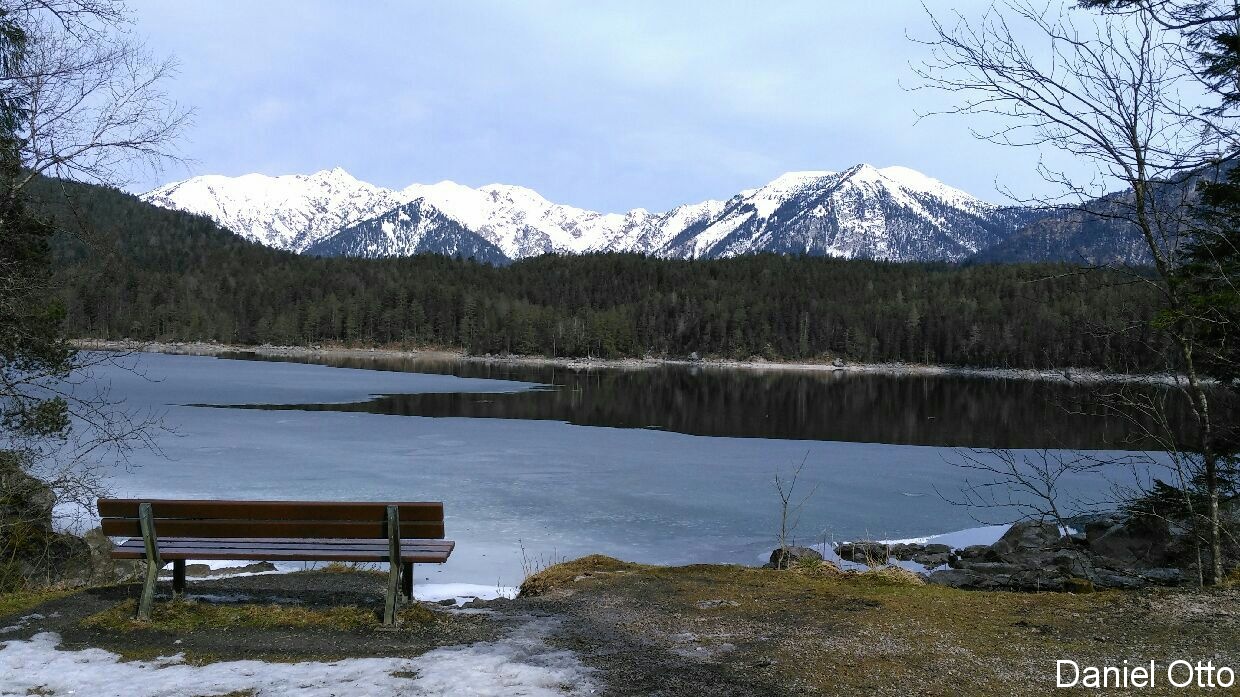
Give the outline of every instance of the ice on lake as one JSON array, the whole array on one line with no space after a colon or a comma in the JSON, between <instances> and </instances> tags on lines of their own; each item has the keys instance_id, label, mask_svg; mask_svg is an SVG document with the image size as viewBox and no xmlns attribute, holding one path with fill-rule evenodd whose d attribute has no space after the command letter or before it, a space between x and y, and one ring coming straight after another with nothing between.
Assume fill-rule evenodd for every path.
<instances>
[{"instance_id":1,"label":"ice on lake","mask_svg":"<svg viewBox=\"0 0 1240 697\"><path fill-rule=\"evenodd\" d=\"M363 400L374 394L430 392L505 392L538 388L532 383L160 354L143 354L123 360L136 364L137 371L104 366L95 374L132 408L160 410L175 433L157 434L161 452L136 452L128 469L116 468L110 485L121 497L376 500L443 500L448 536L458 544L447 565L418 565L417 582L516 586L526 565L596 553L647 563L761 562L776 543L780 503L771 480L776 471L787 474L805 461L797 492L813 493L803 508L795 536L802 544L822 544L824 540L913 538L978 526L968 510L947 504L937 491L955 491L964 479L949 448L824 441L694 436L653 430L576 426L554 421L400 416L353 412L210 408L192 404L320 404ZM1093 479L1064 482L1084 495L1103 495L1105 481Z\"/></svg>"}]
</instances>

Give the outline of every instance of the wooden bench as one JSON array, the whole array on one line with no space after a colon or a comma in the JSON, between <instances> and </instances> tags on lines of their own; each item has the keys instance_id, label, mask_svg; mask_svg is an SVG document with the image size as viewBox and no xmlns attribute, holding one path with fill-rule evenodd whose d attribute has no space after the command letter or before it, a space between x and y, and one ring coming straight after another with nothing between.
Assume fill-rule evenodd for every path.
<instances>
[{"instance_id":1,"label":"wooden bench","mask_svg":"<svg viewBox=\"0 0 1240 697\"><path fill-rule=\"evenodd\" d=\"M139 619L149 619L158 571L168 562L173 563L173 596L185 592L185 564L187 560L211 560L388 562L390 566L383 624L394 625L400 605L413 596L413 563L445 563L456 543L444 539L443 503L439 502L402 502L392 503L334 502L121 499L99 499L98 508L104 535L129 538L112 549L113 558L148 560L147 574L138 608Z\"/></svg>"}]
</instances>

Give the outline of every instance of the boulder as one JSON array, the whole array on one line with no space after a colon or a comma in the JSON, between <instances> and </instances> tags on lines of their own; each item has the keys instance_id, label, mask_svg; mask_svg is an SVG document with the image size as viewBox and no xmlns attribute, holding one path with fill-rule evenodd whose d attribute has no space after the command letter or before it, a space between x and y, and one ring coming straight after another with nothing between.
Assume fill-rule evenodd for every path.
<instances>
[{"instance_id":1,"label":"boulder","mask_svg":"<svg viewBox=\"0 0 1240 697\"><path fill-rule=\"evenodd\" d=\"M995 587L994 581L982 574L970 570L960 569L949 569L936 571L928 575L927 582L931 584L940 585L955 588L984 588Z\"/></svg>"},{"instance_id":2,"label":"boulder","mask_svg":"<svg viewBox=\"0 0 1240 697\"><path fill-rule=\"evenodd\" d=\"M258 561L240 566L217 568L213 568L209 565L204 563L192 564L186 564L186 577L191 578L202 578L233 575L243 573L259 573L277 571L276 567L270 561ZM171 576L171 570L167 569L166 573Z\"/></svg>"},{"instance_id":3,"label":"boulder","mask_svg":"<svg viewBox=\"0 0 1240 697\"><path fill-rule=\"evenodd\" d=\"M811 548L795 546L788 546L774 549L765 568L785 569L801 560L815 560L819 561L823 559L822 554Z\"/></svg>"},{"instance_id":4,"label":"boulder","mask_svg":"<svg viewBox=\"0 0 1240 697\"><path fill-rule=\"evenodd\" d=\"M1059 546L1063 537L1058 524L1039 521L1023 521L1014 524L990 549L1006 560L1013 560L1023 557L1042 554Z\"/></svg>"},{"instance_id":5,"label":"boulder","mask_svg":"<svg viewBox=\"0 0 1240 697\"><path fill-rule=\"evenodd\" d=\"M924 553L915 555L911 559L911 560L927 568L935 568L951 564L951 555L948 553L938 553L934 554Z\"/></svg>"},{"instance_id":6,"label":"boulder","mask_svg":"<svg viewBox=\"0 0 1240 697\"><path fill-rule=\"evenodd\" d=\"M844 543L836 547L835 552L843 560L870 565L879 565L887 563L890 553L891 547L885 543L873 541L860 541L849 543Z\"/></svg>"},{"instance_id":7,"label":"boulder","mask_svg":"<svg viewBox=\"0 0 1240 697\"><path fill-rule=\"evenodd\" d=\"M1086 528L1087 546L1092 553L1124 568L1163 567L1174 557L1172 532L1166 520L1152 516L1131 516L1121 520L1101 521Z\"/></svg>"},{"instance_id":8,"label":"boulder","mask_svg":"<svg viewBox=\"0 0 1240 697\"><path fill-rule=\"evenodd\" d=\"M77 542L60 572L59 582L71 586L94 585L108 585L138 578L142 569L142 562L138 560L120 560L112 558L111 554L113 547L112 541L98 527L86 533L82 538L70 537Z\"/></svg>"}]
</instances>

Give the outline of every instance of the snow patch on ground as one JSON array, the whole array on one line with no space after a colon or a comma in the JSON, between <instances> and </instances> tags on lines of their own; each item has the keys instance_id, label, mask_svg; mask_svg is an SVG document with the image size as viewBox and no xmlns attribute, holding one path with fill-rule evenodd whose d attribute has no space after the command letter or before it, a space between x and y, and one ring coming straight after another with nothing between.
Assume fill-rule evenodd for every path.
<instances>
[{"instance_id":1,"label":"snow patch on ground","mask_svg":"<svg viewBox=\"0 0 1240 697\"><path fill-rule=\"evenodd\" d=\"M414 592L415 599L425 602L438 602L449 599L455 600L458 606L475 599L480 600L492 600L500 598L511 599L515 598L519 589L513 587L491 586L479 584L457 583L415 585Z\"/></svg>"},{"instance_id":2,"label":"snow patch on ground","mask_svg":"<svg viewBox=\"0 0 1240 697\"><path fill-rule=\"evenodd\" d=\"M900 539L880 540L880 542L887 544L943 544L955 549L962 549L969 546L980 545L991 545L998 541L1010 528L1010 524L985 526L929 536Z\"/></svg>"},{"instance_id":3,"label":"snow patch on ground","mask_svg":"<svg viewBox=\"0 0 1240 697\"><path fill-rule=\"evenodd\" d=\"M218 694L248 690L267 696L326 697L340 695L443 695L454 694L543 697L586 694L594 690L588 672L573 652L550 648L544 640L553 625L547 622L529 622L499 641L441 648L414 658L361 658L327 662L277 663L250 660L213 663L202 666L185 665L180 654L147 661L122 662L117 654L95 648L76 651L59 650L60 636L50 632L37 634L27 641L10 641L0 644L0 695L15 697L35 693L91 695L97 697L170 697L187 694Z\"/></svg>"}]
</instances>

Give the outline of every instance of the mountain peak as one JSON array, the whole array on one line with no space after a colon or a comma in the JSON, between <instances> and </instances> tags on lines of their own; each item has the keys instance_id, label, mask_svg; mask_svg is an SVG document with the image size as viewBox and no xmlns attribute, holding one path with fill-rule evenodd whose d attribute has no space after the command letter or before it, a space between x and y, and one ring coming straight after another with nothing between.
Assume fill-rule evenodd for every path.
<instances>
[{"instance_id":1,"label":"mountain peak","mask_svg":"<svg viewBox=\"0 0 1240 697\"><path fill-rule=\"evenodd\" d=\"M603 213L550 202L535 190L517 185L495 183L475 188L448 180L432 184L412 184L398 192L359 181L339 166L306 175L205 176L170 184L143 195L150 203L206 215L240 235L267 245L296 251L333 249L370 256L399 255L441 244L448 252L516 259L542 254L623 251L679 258L712 258L765 251L896 260L958 260L995 241L997 208L907 167L878 168L863 162L841 172L825 170L789 171L756 188L743 191L726 201L692 202L661 213L638 208L623 212Z\"/></svg>"}]
</instances>

